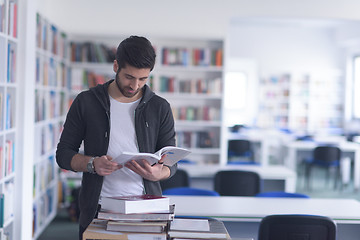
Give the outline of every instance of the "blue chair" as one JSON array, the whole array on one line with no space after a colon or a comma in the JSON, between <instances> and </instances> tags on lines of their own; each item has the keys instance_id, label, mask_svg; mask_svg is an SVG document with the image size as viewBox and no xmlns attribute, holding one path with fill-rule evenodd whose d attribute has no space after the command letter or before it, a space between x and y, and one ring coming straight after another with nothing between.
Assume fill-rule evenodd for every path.
<instances>
[{"instance_id":1,"label":"blue chair","mask_svg":"<svg viewBox=\"0 0 360 240\"><path fill-rule=\"evenodd\" d=\"M333 220L329 218L324 216L306 215L294 215L271 215L264 217L260 223L258 235L258 240L295 240L301 239L308 240L312 239L321 240L336 240L336 224Z\"/></svg>"},{"instance_id":2,"label":"blue chair","mask_svg":"<svg viewBox=\"0 0 360 240\"><path fill-rule=\"evenodd\" d=\"M170 188L163 191L163 195L184 195L201 196L221 196L215 191L209 190L196 188L186 187L180 187L178 188Z\"/></svg>"},{"instance_id":3,"label":"blue chair","mask_svg":"<svg viewBox=\"0 0 360 240\"><path fill-rule=\"evenodd\" d=\"M300 193L292 193L280 191L273 191L271 192L263 192L256 195L256 197L272 197L289 198L311 198L308 195Z\"/></svg>"},{"instance_id":4,"label":"blue chair","mask_svg":"<svg viewBox=\"0 0 360 240\"><path fill-rule=\"evenodd\" d=\"M314 149L312 158L308 158L304 160L305 168L305 173L306 187L309 191L311 189L310 182L311 172L314 167L318 167L327 169L326 176L326 182L329 182L330 170L335 168L335 179L334 188L336 188L339 181L341 181L340 159L341 159L342 152L339 147L332 145L322 145L324 146L319 146Z\"/></svg>"}]
</instances>

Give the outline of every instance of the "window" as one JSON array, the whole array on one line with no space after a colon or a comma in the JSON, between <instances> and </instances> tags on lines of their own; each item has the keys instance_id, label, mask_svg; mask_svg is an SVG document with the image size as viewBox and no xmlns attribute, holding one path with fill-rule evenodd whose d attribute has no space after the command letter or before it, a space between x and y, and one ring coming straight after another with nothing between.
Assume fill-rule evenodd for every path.
<instances>
[{"instance_id":1,"label":"window","mask_svg":"<svg viewBox=\"0 0 360 240\"><path fill-rule=\"evenodd\" d=\"M225 74L224 97L224 109L225 113L223 119L223 123L227 126L232 126L236 124L244 124L246 120L245 120L247 104L246 105L247 97L247 83L248 79L246 74L242 72L228 72Z\"/></svg>"},{"instance_id":2,"label":"window","mask_svg":"<svg viewBox=\"0 0 360 240\"><path fill-rule=\"evenodd\" d=\"M353 118L360 119L360 56L358 56L354 58L354 66L353 93L353 110L352 108L353 115L352 113Z\"/></svg>"}]
</instances>

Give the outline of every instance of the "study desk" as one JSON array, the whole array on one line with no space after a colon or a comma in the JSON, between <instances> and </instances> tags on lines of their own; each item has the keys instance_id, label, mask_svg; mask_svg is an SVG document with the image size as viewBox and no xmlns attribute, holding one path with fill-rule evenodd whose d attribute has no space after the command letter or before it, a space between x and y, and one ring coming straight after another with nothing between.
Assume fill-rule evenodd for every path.
<instances>
[{"instance_id":1,"label":"study desk","mask_svg":"<svg viewBox=\"0 0 360 240\"><path fill-rule=\"evenodd\" d=\"M255 158L261 165L265 166L269 165L269 153L270 143L269 139L263 136L259 135L249 135L249 136L237 133L229 133L227 139L230 140L236 140L241 139L248 140L254 144L259 146L259 158L256 153L255 151L254 155L255 153Z\"/></svg>"},{"instance_id":2,"label":"study desk","mask_svg":"<svg viewBox=\"0 0 360 240\"><path fill-rule=\"evenodd\" d=\"M300 151L312 151L315 147L319 145L319 143L308 141L293 141L286 144L286 145L288 153L286 158L285 161L285 165L291 169L296 170L297 160L297 152ZM349 152L354 154L354 166L353 170L354 180L354 186L355 190L359 190L360 188L360 144L352 142L345 141L341 141L336 145L338 145L340 149L344 152Z\"/></svg>"},{"instance_id":3,"label":"study desk","mask_svg":"<svg viewBox=\"0 0 360 240\"><path fill-rule=\"evenodd\" d=\"M183 164L179 164L178 167L180 169L186 170L190 177L191 178L208 178L212 180L215 175L217 171L224 170L236 170L251 171L256 172L260 175L261 179L268 180L283 180L285 184L284 185L284 191L291 192L295 192L296 188L296 172L284 166L277 166L241 165L226 165L222 166L216 165L201 165Z\"/></svg>"},{"instance_id":4,"label":"study desk","mask_svg":"<svg viewBox=\"0 0 360 240\"><path fill-rule=\"evenodd\" d=\"M258 152L255 152L256 159L262 166L266 166L270 165L269 160L271 153L271 147L282 148L283 144L294 139L294 136L288 135L290 134L285 134L279 131L269 130L250 130L250 131L231 133L233 132L227 132L227 140L232 140L243 139L248 140L258 147ZM278 152L282 157L282 152Z\"/></svg>"},{"instance_id":5,"label":"study desk","mask_svg":"<svg viewBox=\"0 0 360 240\"><path fill-rule=\"evenodd\" d=\"M231 197L187 196L170 196L170 203L175 203L175 215L188 216L192 216L211 217L223 221L229 233L232 238L238 237L251 237L257 240L258 225L264 216L276 214L306 214L327 216L333 219L337 223L339 240L357 240L360 235L360 202L353 199L321 199L281 198L268 198L246 197Z\"/></svg>"}]
</instances>

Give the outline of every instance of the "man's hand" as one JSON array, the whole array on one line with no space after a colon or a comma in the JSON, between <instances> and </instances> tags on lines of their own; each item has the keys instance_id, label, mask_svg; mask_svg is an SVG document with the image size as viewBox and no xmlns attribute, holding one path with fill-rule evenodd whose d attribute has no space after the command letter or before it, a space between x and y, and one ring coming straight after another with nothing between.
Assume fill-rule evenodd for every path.
<instances>
[{"instance_id":1,"label":"man's hand","mask_svg":"<svg viewBox=\"0 0 360 240\"><path fill-rule=\"evenodd\" d=\"M123 166L115 162L112 162L112 157L107 155L103 155L103 156L95 158L93 162L95 169L95 170L98 175L104 176L109 175L113 172L118 170L122 168Z\"/></svg>"},{"instance_id":2,"label":"man's hand","mask_svg":"<svg viewBox=\"0 0 360 240\"><path fill-rule=\"evenodd\" d=\"M145 160L142 160L142 165L141 165L134 160L133 160L126 163L125 166L126 167L130 169L144 178L151 181L157 181L168 178L170 175L170 170L168 167L164 166L162 160L161 160L156 164L152 166Z\"/></svg>"}]
</instances>

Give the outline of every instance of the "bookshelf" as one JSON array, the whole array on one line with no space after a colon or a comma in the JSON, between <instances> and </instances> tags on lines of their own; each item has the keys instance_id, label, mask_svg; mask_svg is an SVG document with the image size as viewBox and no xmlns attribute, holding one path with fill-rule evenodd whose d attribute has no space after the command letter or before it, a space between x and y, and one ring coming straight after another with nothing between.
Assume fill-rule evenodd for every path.
<instances>
[{"instance_id":1,"label":"bookshelf","mask_svg":"<svg viewBox=\"0 0 360 240\"><path fill-rule=\"evenodd\" d=\"M190 161L199 164L220 164L221 111L222 105L223 41L213 40L170 40L154 41L155 48L157 52L157 66L154 70L150 85L155 92L169 101L172 107L175 123L177 143L178 147L184 147L189 149L193 152L186 158Z\"/></svg>"},{"instance_id":2,"label":"bookshelf","mask_svg":"<svg viewBox=\"0 0 360 240\"><path fill-rule=\"evenodd\" d=\"M340 72L335 69L329 69L321 73L313 72L296 72L290 71L287 73L267 75L261 79L260 93L259 100L260 98L258 125L264 128L283 128L296 129L305 133L320 133L328 131L330 129L338 129L342 128L343 120L343 89L342 80Z\"/></svg>"},{"instance_id":3,"label":"bookshelf","mask_svg":"<svg viewBox=\"0 0 360 240\"><path fill-rule=\"evenodd\" d=\"M53 24L39 14L36 14L36 47L34 95L35 106L34 111L34 120L35 124L34 137L33 187L33 238L36 239L55 216L57 211L58 197L58 174L59 170L55 158L55 151L66 113L67 113L69 92L68 86L69 68L69 62L67 58L68 44L66 34L59 29Z\"/></svg>"},{"instance_id":4,"label":"bookshelf","mask_svg":"<svg viewBox=\"0 0 360 240\"><path fill-rule=\"evenodd\" d=\"M220 164L221 111L222 103L223 41L213 40L157 40L151 39L157 54L156 65L148 83L154 92L168 100L172 106L177 136L177 146L188 148L193 152L186 159L201 164ZM71 49L72 63L71 86L74 94L88 87L93 74L106 80L115 77L112 68L112 60L95 60L98 59L108 59L103 57L89 57L97 53L96 49L100 49L101 41L89 43L85 40L81 42L74 40ZM115 39L105 52L113 51L121 39Z\"/></svg>"},{"instance_id":5,"label":"bookshelf","mask_svg":"<svg viewBox=\"0 0 360 240\"><path fill-rule=\"evenodd\" d=\"M17 121L18 87L18 78L17 74L18 58L18 38L17 34L18 10L18 1L0 1L0 239L14 239L15 231L15 219L16 189L17 183L16 170L17 154L14 147L17 146L19 138L17 129L18 125Z\"/></svg>"}]
</instances>

